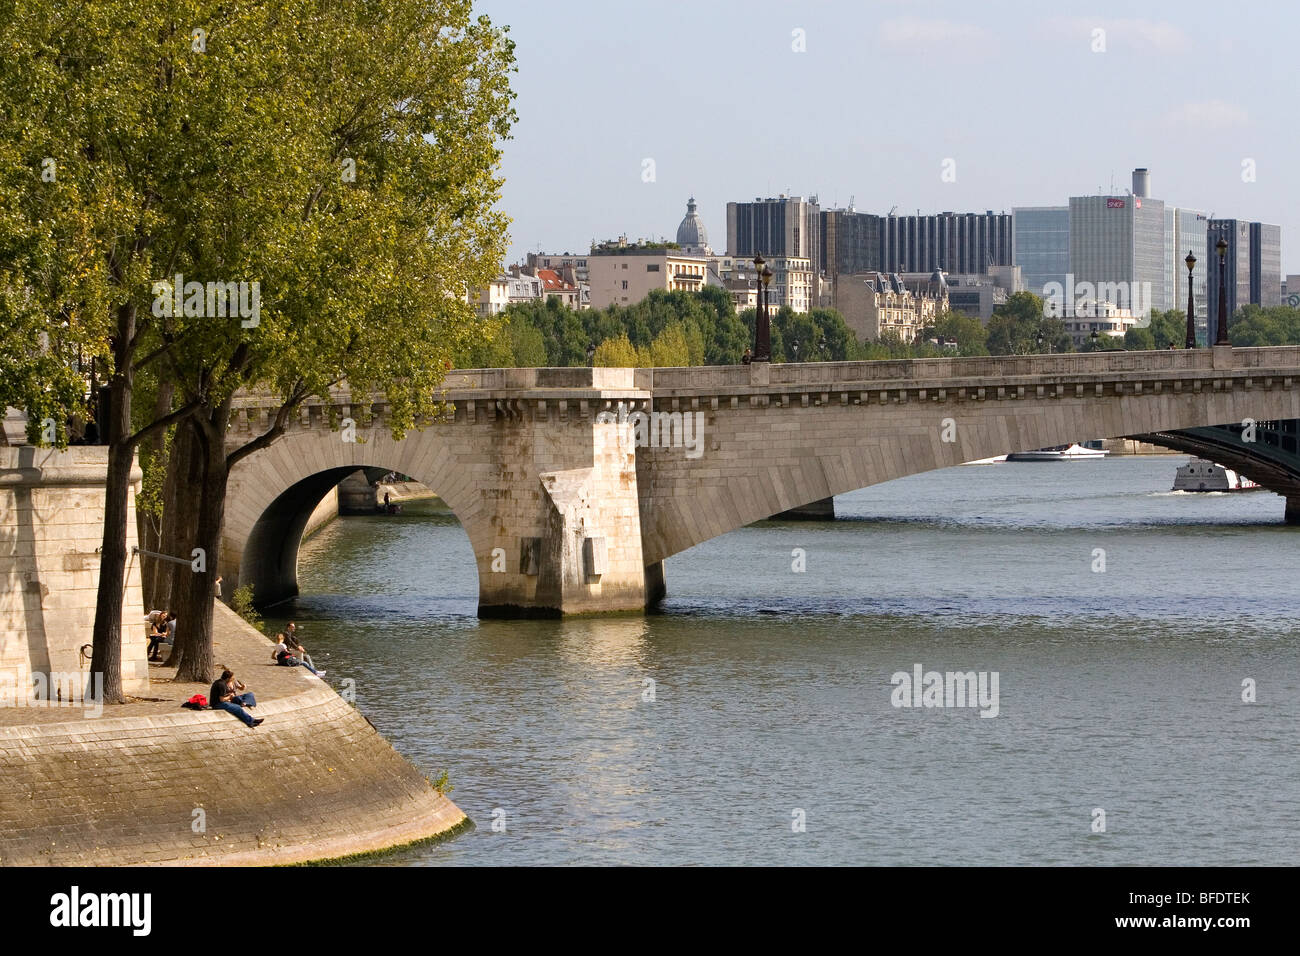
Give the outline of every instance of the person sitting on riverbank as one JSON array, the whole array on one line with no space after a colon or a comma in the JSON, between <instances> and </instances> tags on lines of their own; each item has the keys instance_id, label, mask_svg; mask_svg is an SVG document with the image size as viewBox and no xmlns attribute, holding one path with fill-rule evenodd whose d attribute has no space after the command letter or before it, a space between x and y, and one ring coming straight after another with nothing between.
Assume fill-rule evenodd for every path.
<instances>
[{"instance_id":1,"label":"person sitting on riverbank","mask_svg":"<svg viewBox=\"0 0 1300 956\"><path fill-rule=\"evenodd\" d=\"M230 669L224 667L219 678L210 687L209 704L210 709L223 710L235 716L251 728L259 725L263 722L263 718L253 718L245 708L256 707L256 700L251 692L239 693L246 689L242 682L235 681L233 673Z\"/></svg>"},{"instance_id":2,"label":"person sitting on riverbank","mask_svg":"<svg viewBox=\"0 0 1300 956\"><path fill-rule=\"evenodd\" d=\"M314 666L309 655L307 654L305 646L301 643L297 636L296 626L293 622L289 622L286 627L285 636L285 643L290 652L300 661L308 665Z\"/></svg>"},{"instance_id":3,"label":"person sitting on riverbank","mask_svg":"<svg viewBox=\"0 0 1300 956\"><path fill-rule=\"evenodd\" d=\"M167 628L165 622L165 615L149 624L149 642L147 652L148 661L162 661L162 656L158 652L160 647L167 635Z\"/></svg>"},{"instance_id":4,"label":"person sitting on riverbank","mask_svg":"<svg viewBox=\"0 0 1300 956\"><path fill-rule=\"evenodd\" d=\"M318 670L304 660L300 660L289 647L287 643L287 638L284 632L279 632L276 636L278 642L273 651L273 657L279 666L303 666L313 674L319 676L324 674L325 670Z\"/></svg>"}]
</instances>

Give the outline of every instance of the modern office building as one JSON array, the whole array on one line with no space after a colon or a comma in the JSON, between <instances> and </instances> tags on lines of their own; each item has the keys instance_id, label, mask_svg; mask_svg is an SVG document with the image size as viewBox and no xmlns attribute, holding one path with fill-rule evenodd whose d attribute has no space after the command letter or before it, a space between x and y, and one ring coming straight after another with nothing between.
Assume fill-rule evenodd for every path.
<instances>
[{"instance_id":1,"label":"modern office building","mask_svg":"<svg viewBox=\"0 0 1300 956\"><path fill-rule=\"evenodd\" d=\"M1172 244L1166 234L1166 211L1164 202L1139 194L1136 189L1130 194L1071 197L1069 201L1070 233L1070 274L1075 289L1081 290L1081 297L1097 304L1108 303L1121 309L1129 309L1141 319L1148 319L1152 309L1168 310L1173 293ZM1145 190L1145 169L1134 173L1134 185ZM1071 296L1065 303L1065 315L1071 315L1078 300Z\"/></svg>"},{"instance_id":2,"label":"modern office building","mask_svg":"<svg viewBox=\"0 0 1300 956\"><path fill-rule=\"evenodd\" d=\"M1208 308L1207 260L1201 253L1206 248L1209 220L1207 215L1199 211L1180 208L1167 209L1167 217L1172 212L1173 227L1169 245L1169 252L1172 262L1169 266L1174 280L1167 308L1185 312L1187 300L1187 272L1185 261L1188 251L1193 252L1198 260L1192 275L1194 312L1198 341L1204 344L1206 340Z\"/></svg>"},{"instance_id":3,"label":"modern office building","mask_svg":"<svg viewBox=\"0 0 1300 956\"><path fill-rule=\"evenodd\" d=\"M1070 206L1016 207L1012 209L1013 239L1013 262L1021 268L1025 289L1043 298L1050 283L1059 283L1064 289L1070 269Z\"/></svg>"},{"instance_id":4,"label":"modern office building","mask_svg":"<svg viewBox=\"0 0 1300 956\"><path fill-rule=\"evenodd\" d=\"M851 209L821 210L821 254L820 258L822 271L828 276L879 271L885 267L881 243L883 232L883 217L868 213L861 213Z\"/></svg>"},{"instance_id":5,"label":"modern office building","mask_svg":"<svg viewBox=\"0 0 1300 956\"><path fill-rule=\"evenodd\" d=\"M951 273L982 274L991 266L1013 265L1012 215L1004 213L995 213L990 210L982 214L945 212L934 215L888 216L882 219L880 243L884 272L930 272L936 269Z\"/></svg>"},{"instance_id":6,"label":"modern office building","mask_svg":"<svg viewBox=\"0 0 1300 956\"><path fill-rule=\"evenodd\" d=\"M1250 302L1264 307L1280 305L1281 261L1281 248L1280 225L1252 222L1250 228Z\"/></svg>"},{"instance_id":7,"label":"modern office building","mask_svg":"<svg viewBox=\"0 0 1300 956\"><path fill-rule=\"evenodd\" d=\"M1213 344L1218 335L1219 270L1218 243L1221 239L1228 243L1224 261L1224 277L1226 313L1229 320L1241 306L1250 303L1251 285L1250 272L1251 264L1250 245L1251 225L1248 221L1232 219L1213 219L1208 222L1206 259L1207 265L1208 329L1208 341Z\"/></svg>"},{"instance_id":8,"label":"modern office building","mask_svg":"<svg viewBox=\"0 0 1300 956\"><path fill-rule=\"evenodd\" d=\"M1281 246L1280 227L1276 225L1232 219L1209 220L1206 244L1209 265L1207 294L1208 300L1210 341L1217 337L1218 300L1218 255L1216 249L1220 237L1228 243L1225 259L1226 310L1229 318L1241 307L1247 304L1270 306L1281 304Z\"/></svg>"},{"instance_id":9,"label":"modern office building","mask_svg":"<svg viewBox=\"0 0 1300 956\"><path fill-rule=\"evenodd\" d=\"M728 202L727 207L727 256L751 259L760 252L764 258L804 258L809 260L813 275L820 275L823 267L821 263L820 214L817 198L789 197L782 195L777 198L756 199L752 202Z\"/></svg>"}]
</instances>

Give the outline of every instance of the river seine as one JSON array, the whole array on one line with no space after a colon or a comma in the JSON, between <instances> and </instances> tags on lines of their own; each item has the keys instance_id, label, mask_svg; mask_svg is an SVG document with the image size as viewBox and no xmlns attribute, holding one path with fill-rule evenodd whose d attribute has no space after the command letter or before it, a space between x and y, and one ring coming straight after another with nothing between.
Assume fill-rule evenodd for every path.
<instances>
[{"instance_id":1,"label":"river seine","mask_svg":"<svg viewBox=\"0 0 1300 956\"><path fill-rule=\"evenodd\" d=\"M1300 857L1300 638L1294 626L1300 575L1300 529L1282 525L1282 500L1268 492L1206 495L1169 492L1181 455L1080 462L968 466L920 475L839 497L834 523L763 522L707 542L665 562L668 597L659 615L527 622L476 620L476 563L456 519L417 504L398 517L340 518L303 545L299 568L302 596L267 615L274 626L293 617L309 650L336 689L353 680L358 708L430 778L448 770L453 798L477 826L451 841L388 854L380 862L399 864L1294 864ZM891 683L918 674L974 673L997 706L932 696Z\"/></svg>"}]
</instances>

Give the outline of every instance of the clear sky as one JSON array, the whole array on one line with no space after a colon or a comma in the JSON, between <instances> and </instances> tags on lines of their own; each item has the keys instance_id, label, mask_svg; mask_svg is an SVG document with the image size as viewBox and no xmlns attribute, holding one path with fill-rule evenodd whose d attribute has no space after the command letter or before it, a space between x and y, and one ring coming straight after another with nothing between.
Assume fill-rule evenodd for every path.
<instances>
[{"instance_id":1,"label":"clear sky","mask_svg":"<svg viewBox=\"0 0 1300 956\"><path fill-rule=\"evenodd\" d=\"M504 210L512 217L510 259L518 262L528 250L586 252L592 239L673 236L693 193L715 251L725 250L725 203L788 193L869 212L1009 211L1016 205L1065 204L1070 196L1127 190L1134 166L1150 168L1152 197L1215 215L1281 224L1284 273L1300 273L1300 117L1298 113L1300 6L1286 0L1080 3L809 0L664 0L660 2L479 0L475 10L511 27L519 68L514 80L519 121L504 149Z\"/></svg>"}]
</instances>

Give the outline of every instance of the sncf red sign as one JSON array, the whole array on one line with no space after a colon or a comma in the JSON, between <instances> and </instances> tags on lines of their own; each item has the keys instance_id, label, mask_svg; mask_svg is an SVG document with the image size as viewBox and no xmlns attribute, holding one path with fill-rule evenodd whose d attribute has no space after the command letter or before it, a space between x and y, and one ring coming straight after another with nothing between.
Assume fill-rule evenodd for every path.
<instances>
[{"instance_id":1,"label":"sncf red sign","mask_svg":"<svg viewBox=\"0 0 1300 956\"><path fill-rule=\"evenodd\" d=\"M1116 198L1108 198L1107 203L1107 208L1125 208L1125 200Z\"/></svg>"}]
</instances>

